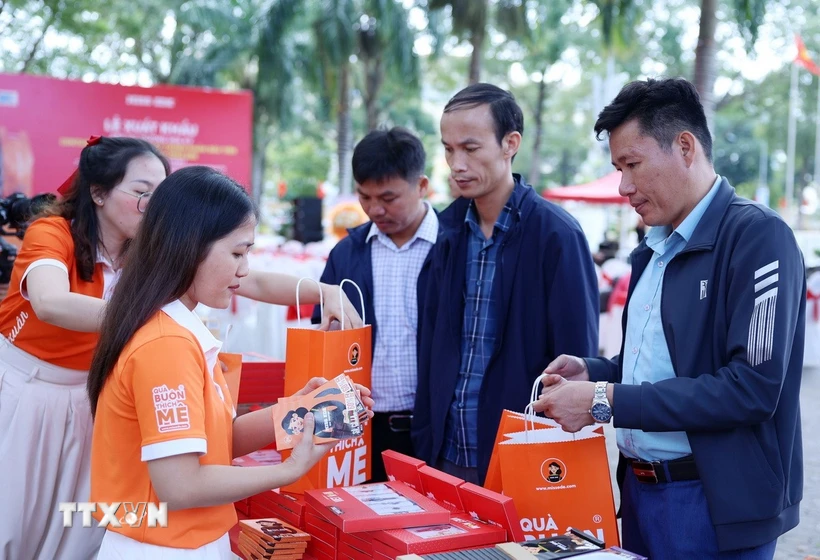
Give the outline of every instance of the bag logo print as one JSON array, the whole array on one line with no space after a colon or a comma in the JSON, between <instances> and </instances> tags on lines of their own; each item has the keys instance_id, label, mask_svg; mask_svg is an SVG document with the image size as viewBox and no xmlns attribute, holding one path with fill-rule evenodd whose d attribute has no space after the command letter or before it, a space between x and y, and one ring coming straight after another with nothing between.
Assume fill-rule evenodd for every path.
<instances>
[{"instance_id":1,"label":"bag logo print","mask_svg":"<svg viewBox=\"0 0 820 560\"><path fill-rule=\"evenodd\" d=\"M349 363L353 366L357 365L360 359L360 347L358 343L353 343L349 349L348 354L348 359Z\"/></svg>"},{"instance_id":2,"label":"bag logo print","mask_svg":"<svg viewBox=\"0 0 820 560\"><path fill-rule=\"evenodd\" d=\"M567 470L566 466L560 459L554 458L548 458L542 463L540 471L542 476L547 483L555 484L559 483L565 478Z\"/></svg>"}]
</instances>

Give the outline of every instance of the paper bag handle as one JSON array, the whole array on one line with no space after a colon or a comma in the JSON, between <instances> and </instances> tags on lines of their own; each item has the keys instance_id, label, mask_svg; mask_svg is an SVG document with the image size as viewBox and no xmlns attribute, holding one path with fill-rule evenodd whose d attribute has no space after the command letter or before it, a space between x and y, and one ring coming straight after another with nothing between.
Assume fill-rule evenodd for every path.
<instances>
[{"instance_id":1,"label":"paper bag handle","mask_svg":"<svg viewBox=\"0 0 820 560\"><path fill-rule=\"evenodd\" d=\"M526 435L530 430L535 430L535 424L534 417L535 419L534 404L537 402L540 391L539 389L541 382L547 375L546 373L542 373L537 377L532 386L530 400L524 410L525 418L524 430Z\"/></svg>"},{"instance_id":2,"label":"paper bag handle","mask_svg":"<svg viewBox=\"0 0 820 560\"><path fill-rule=\"evenodd\" d=\"M537 402L540 392L539 388L543 379L549 375L545 373L542 373L537 377L532 386L530 402L525 408L525 421L524 425L525 441L529 443L529 433L536 430L535 423L536 414L534 411L534 404ZM577 434L573 433L572 436L573 442L575 439Z\"/></svg>"},{"instance_id":3,"label":"paper bag handle","mask_svg":"<svg viewBox=\"0 0 820 560\"><path fill-rule=\"evenodd\" d=\"M366 324L365 314L365 310L363 294L359 286L353 281L349 279L344 279L339 283L340 299L341 303L344 299L344 295L342 287L346 283L351 283L355 287L358 292L360 296L361 305L362 313L362 320L363 324ZM340 321L341 325L341 330L344 330L344 313L342 309Z\"/></svg>"},{"instance_id":4,"label":"paper bag handle","mask_svg":"<svg viewBox=\"0 0 820 560\"><path fill-rule=\"evenodd\" d=\"M302 282L306 280L312 282L316 284L319 290L319 300L320 310L323 317L324 311L323 294L320 282L312 278L308 277L303 277L297 282L296 291L296 299L297 321L301 322L300 290L300 286Z\"/></svg>"}]
</instances>

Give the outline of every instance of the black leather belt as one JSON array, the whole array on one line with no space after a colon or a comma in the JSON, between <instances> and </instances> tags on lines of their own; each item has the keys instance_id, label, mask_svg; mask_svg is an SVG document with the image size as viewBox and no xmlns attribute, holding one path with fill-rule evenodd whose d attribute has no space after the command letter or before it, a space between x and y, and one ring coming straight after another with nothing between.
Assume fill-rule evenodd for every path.
<instances>
[{"instance_id":1,"label":"black leather belt","mask_svg":"<svg viewBox=\"0 0 820 560\"><path fill-rule=\"evenodd\" d=\"M637 480L642 483L647 484L652 484L692 480L696 480L700 478L693 457L690 455L682 458L668 461L661 461L651 462L632 459L627 458L627 463L632 470Z\"/></svg>"},{"instance_id":2,"label":"black leather belt","mask_svg":"<svg viewBox=\"0 0 820 560\"><path fill-rule=\"evenodd\" d=\"M389 428L392 432L409 432L411 428L411 423L413 415L411 411L402 411L400 412L376 412L375 416L383 418L386 418L387 424Z\"/></svg>"}]
</instances>

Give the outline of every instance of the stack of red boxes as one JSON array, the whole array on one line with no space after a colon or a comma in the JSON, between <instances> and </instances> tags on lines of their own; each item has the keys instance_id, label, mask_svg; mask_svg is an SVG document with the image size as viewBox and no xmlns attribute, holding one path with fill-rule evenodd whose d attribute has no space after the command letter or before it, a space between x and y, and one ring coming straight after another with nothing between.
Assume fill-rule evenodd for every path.
<instances>
[{"instance_id":1,"label":"stack of red boxes","mask_svg":"<svg viewBox=\"0 0 820 560\"><path fill-rule=\"evenodd\" d=\"M237 404L246 404L257 403L268 405L275 403L284 395L284 381L285 363L272 361L267 357L249 352L243 353L241 379Z\"/></svg>"},{"instance_id":2,"label":"stack of red boxes","mask_svg":"<svg viewBox=\"0 0 820 560\"><path fill-rule=\"evenodd\" d=\"M337 550L339 546L339 537L340 533L339 529L326 519L320 515L318 511L308 502L305 508L305 529L312 537L307 549L307 553L317 560L337 560Z\"/></svg>"},{"instance_id":3,"label":"stack of red boxes","mask_svg":"<svg viewBox=\"0 0 820 560\"><path fill-rule=\"evenodd\" d=\"M421 461L390 451L383 455L390 483L310 491L305 494L306 503L305 529L313 536L306 552L319 560L358 560L365 558L392 560L402 555L413 553L423 554L483 547L512 540L523 540L518 518L511 499L428 467Z\"/></svg>"}]
</instances>

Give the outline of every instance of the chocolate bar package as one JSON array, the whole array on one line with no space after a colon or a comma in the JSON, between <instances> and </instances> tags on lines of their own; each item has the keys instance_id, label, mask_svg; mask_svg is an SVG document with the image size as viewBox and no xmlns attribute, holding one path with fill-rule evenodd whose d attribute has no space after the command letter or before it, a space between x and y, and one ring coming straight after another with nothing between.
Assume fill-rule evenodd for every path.
<instances>
[{"instance_id":1,"label":"chocolate bar package","mask_svg":"<svg viewBox=\"0 0 820 560\"><path fill-rule=\"evenodd\" d=\"M315 419L314 440L317 444L361 437L364 432L363 424L368 414L355 389L353 382L345 375L340 375L307 395L302 395L280 398L277 406L272 408L277 450L292 449L301 439L304 428L304 416L311 411Z\"/></svg>"},{"instance_id":2,"label":"chocolate bar package","mask_svg":"<svg viewBox=\"0 0 820 560\"><path fill-rule=\"evenodd\" d=\"M507 543L497 546L515 560L530 560L534 558L555 559L571 557L603 550L605 546L603 542L581 531L570 528L566 534L525 541L517 543Z\"/></svg>"}]
</instances>

